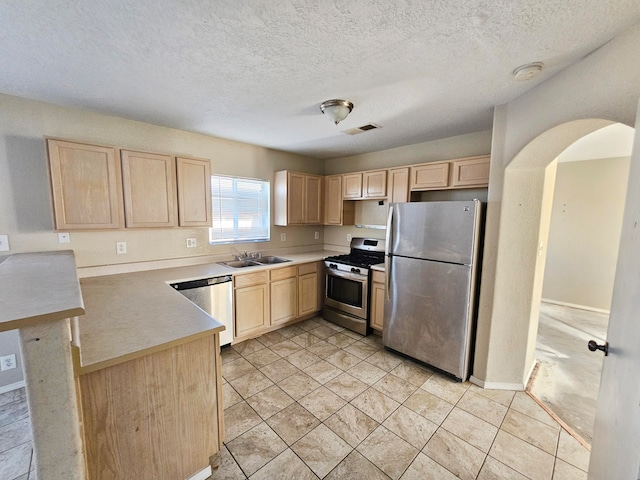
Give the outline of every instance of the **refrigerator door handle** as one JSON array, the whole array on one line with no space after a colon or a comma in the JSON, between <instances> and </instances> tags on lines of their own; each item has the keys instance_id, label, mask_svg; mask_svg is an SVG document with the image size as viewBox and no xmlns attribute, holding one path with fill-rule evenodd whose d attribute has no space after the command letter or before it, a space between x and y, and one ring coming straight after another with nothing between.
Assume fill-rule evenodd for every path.
<instances>
[{"instance_id":1,"label":"refrigerator door handle","mask_svg":"<svg viewBox=\"0 0 640 480\"><path fill-rule=\"evenodd\" d=\"M386 237L385 250L385 262L389 254L390 248L392 241L392 228L391 230L392 225L394 206L393 204L389 204L389 209L387 219L387 227L386 231L387 233Z\"/></svg>"},{"instance_id":2,"label":"refrigerator door handle","mask_svg":"<svg viewBox=\"0 0 640 480\"><path fill-rule=\"evenodd\" d=\"M387 235L385 245L385 278L386 282L385 289L385 293L387 300L390 300L390 273L391 263L389 260L389 253L390 247L392 240L392 225L394 205L390 203L389 208L387 222Z\"/></svg>"}]
</instances>

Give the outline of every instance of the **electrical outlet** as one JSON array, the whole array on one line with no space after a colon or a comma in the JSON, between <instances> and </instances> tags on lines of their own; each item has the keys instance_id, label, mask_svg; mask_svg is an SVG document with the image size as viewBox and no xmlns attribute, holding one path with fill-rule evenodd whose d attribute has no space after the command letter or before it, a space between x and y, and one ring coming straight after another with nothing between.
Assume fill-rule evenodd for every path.
<instances>
[{"instance_id":1,"label":"electrical outlet","mask_svg":"<svg viewBox=\"0 0 640 480\"><path fill-rule=\"evenodd\" d=\"M58 233L58 239L59 243L70 243L70 234L68 233Z\"/></svg>"},{"instance_id":2,"label":"electrical outlet","mask_svg":"<svg viewBox=\"0 0 640 480\"><path fill-rule=\"evenodd\" d=\"M193 248L197 246L197 242L196 238L187 238L186 241L186 247L189 248Z\"/></svg>"},{"instance_id":3,"label":"electrical outlet","mask_svg":"<svg viewBox=\"0 0 640 480\"><path fill-rule=\"evenodd\" d=\"M127 243L125 242L116 242L116 250L117 254L126 254L127 252Z\"/></svg>"},{"instance_id":4,"label":"electrical outlet","mask_svg":"<svg viewBox=\"0 0 640 480\"><path fill-rule=\"evenodd\" d=\"M352 238L352 235L351 234L347 234L347 241L350 242L351 242Z\"/></svg>"},{"instance_id":5,"label":"electrical outlet","mask_svg":"<svg viewBox=\"0 0 640 480\"><path fill-rule=\"evenodd\" d=\"M319 238L319 233L317 230L314 234L314 237L317 241Z\"/></svg>"},{"instance_id":6,"label":"electrical outlet","mask_svg":"<svg viewBox=\"0 0 640 480\"><path fill-rule=\"evenodd\" d=\"M285 242L286 240L286 233L281 233L280 238L281 238L281 242Z\"/></svg>"},{"instance_id":7,"label":"electrical outlet","mask_svg":"<svg viewBox=\"0 0 640 480\"><path fill-rule=\"evenodd\" d=\"M0 251L9 251L10 249L9 244L8 235L0 235Z\"/></svg>"},{"instance_id":8,"label":"electrical outlet","mask_svg":"<svg viewBox=\"0 0 640 480\"><path fill-rule=\"evenodd\" d=\"M17 368L16 367L16 357L15 353L10 355L0 357L0 370L3 371L13 369Z\"/></svg>"}]
</instances>

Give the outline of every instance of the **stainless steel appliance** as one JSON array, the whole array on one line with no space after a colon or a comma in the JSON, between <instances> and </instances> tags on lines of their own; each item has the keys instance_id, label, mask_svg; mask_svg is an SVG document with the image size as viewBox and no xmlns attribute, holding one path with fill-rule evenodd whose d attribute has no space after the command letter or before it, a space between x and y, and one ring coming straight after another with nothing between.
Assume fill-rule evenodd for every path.
<instances>
[{"instance_id":1,"label":"stainless steel appliance","mask_svg":"<svg viewBox=\"0 0 640 480\"><path fill-rule=\"evenodd\" d=\"M476 281L481 219L481 202L473 201L395 203L390 205L387 229L386 274L386 294L384 312L383 344L387 347L419 360L450 374L464 382L469 374L474 325Z\"/></svg>"},{"instance_id":2,"label":"stainless steel appliance","mask_svg":"<svg viewBox=\"0 0 640 480\"><path fill-rule=\"evenodd\" d=\"M223 346L231 343L233 339L233 299L232 278L230 274L224 276L207 278L172 284L171 286L212 317L225 325L226 329L220 333L220 345Z\"/></svg>"},{"instance_id":3,"label":"stainless steel appliance","mask_svg":"<svg viewBox=\"0 0 640 480\"><path fill-rule=\"evenodd\" d=\"M325 319L363 335L367 335L368 331L369 310L370 266L384 262L385 241L380 239L360 238L352 238L349 254L327 257L325 261L325 295L323 313Z\"/></svg>"}]
</instances>

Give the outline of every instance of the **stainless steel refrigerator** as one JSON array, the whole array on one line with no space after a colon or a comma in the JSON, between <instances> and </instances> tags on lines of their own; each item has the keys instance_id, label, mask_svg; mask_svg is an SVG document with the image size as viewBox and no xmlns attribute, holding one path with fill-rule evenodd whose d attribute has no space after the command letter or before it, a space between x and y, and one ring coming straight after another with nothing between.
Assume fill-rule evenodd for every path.
<instances>
[{"instance_id":1,"label":"stainless steel refrigerator","mask_svg":"<svg viewBox=\"0 0 640 480\"><path fill-rule=\"evenodd\" d=\"M387 347L428 364L450 374L463 381L468 378L473 344L476 284L481 216L481 201L464 201L392 203L389 210L386 247L386 288L384 312L383 344Z\"/></svg>"}]
</instances>

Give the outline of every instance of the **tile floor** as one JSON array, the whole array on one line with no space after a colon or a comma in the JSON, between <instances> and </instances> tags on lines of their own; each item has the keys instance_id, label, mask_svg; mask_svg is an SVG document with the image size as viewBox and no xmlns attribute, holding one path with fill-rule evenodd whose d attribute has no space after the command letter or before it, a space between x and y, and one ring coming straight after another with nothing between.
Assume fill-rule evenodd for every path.
<instances>
[{"instance_id":1,"label":"tile floor","mask_svg":"<svg viewBox=\"0 0 640 480\"><path fill-rule=\"evenodd\" d=\"M485 390L469 383L459 383L385 350L378 336L362 337L317 317L224 349L222 353L226 440L220 455L219 467L211 479L420 479L545 479L562 480L587 479L589 453L524 392Z\"/></svg>"},{"instance_id":2,"label":"tile floor","mask_svg":"<svg viewBox=\"0 0 640 480\"><path fill-rule=\"evenodd\" d=\"M531 392L588 443L592 443L594 425L603 361L604 357L602 352L590 352L587 347L588 340L594 339L601 343L605 343L609 317L605 314L553 304L541 303L536 350L538 369L530 384Z\"/></svg>"},{"instance_id":3,"label":"tile floor","mask_svg":"<svg viewBox=\"0 0 640 480\"><path fill-rule=\"evenodd\" d=\"M0 480L35 480L35 473L31 469L34 463L32 459L32 447L31 430L25 390L23 388L0 395Z\"/></svg>"}]
</instances>

